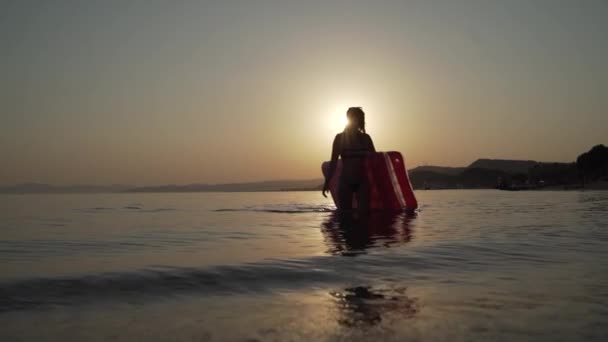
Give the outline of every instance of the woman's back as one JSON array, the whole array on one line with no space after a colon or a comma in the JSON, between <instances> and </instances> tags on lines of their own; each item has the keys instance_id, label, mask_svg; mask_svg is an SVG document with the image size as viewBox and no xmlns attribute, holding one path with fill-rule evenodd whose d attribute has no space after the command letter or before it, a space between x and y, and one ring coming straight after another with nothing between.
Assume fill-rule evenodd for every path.
<instances>
[{"instance_id":1,"label":"woman's back","mask_svg":"<svg viewBox=\"0 0 608 342\"><path fill-rule=\"evenodd\" d=\"M340 154L343 161L343 167L341 177L342 182L349 184L357 184L365 181L364 164L364 159L367 154L375 151L371 138L365 133L352 129L348 129L339 134L335 138L340 140L341 149L340 150Z\"/></svg>"}]
</instances>

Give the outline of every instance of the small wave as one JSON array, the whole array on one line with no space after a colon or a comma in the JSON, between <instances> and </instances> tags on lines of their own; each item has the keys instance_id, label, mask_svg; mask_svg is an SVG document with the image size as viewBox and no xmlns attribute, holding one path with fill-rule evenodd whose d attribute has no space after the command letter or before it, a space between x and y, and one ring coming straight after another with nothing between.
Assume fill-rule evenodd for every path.
<instances>
[{"instance_id":1,"label":"small wave","mask_svg":"<svg viewBox=\"0 0 608 342\"><path fill-rule=\"evenodd\" d=\"M191 294L204 295L224 295L254 293L271 293L279 289L290 290L314 286L329 287L346 283L363 283L375 278L373 272L369 273L364 270L372 270L373 260L359 260L357 265L347 266L348 260L325 257L313 257L302 259L270 260L266 262L204 268L176 268L159 266L135 272L96 274L69 278L63 277L39 278L0 282L0 313L21 310L27 310L55 306L70 306L100 301L117 300L144 301L151 298ZM414 256L406 260L402 257L398 259L386 258L384 266L403 266L404 261L412 269L429 266Z\"/></svg>"},{"instance_id":2,"label":"small wave","mask_svg":"<svg viewBox=\"0 0 608 342\"><path fill-rule=\"evenodd\" d=\"M332 282L336 277L336 273L323 270L319 268L307 268L295 267L288 262L271 264L255 264L236 266L224 266L206 269L159 268L127 273L116 273L67 278L41 278L0 284L0 312L31 309L56 305L67 306L101 300L128 298L132 300L144 299L153 296L168 296L186 293L222 294L239 293L264 292L276 287L298 286L318 282Z\"/></svg>"},{"instance_id":3,"label":"small wave","mask_svg":"<svg viewBox=\"0 0 608 342\"><path fill-rule=\"evenodd\" d=\"M107 207L94 207L90 208L78 208L74 209L74 211L86 213L100 213L107 212L115 210L115 208Z\"/></svg>"},{"instance_id":4,"label":"small wave","mask_svg":"<svg viewBox=\"0 0 608 342\"><path fill-rule=\"evenodd\" d=\"M151 213L162 212L170 211L174 211L177 209L173 208L156 208L154 209L140 209L139 212Z\"/></svg>"},{"instance_id":5,"label":"small wave","mask_svg":"<svg viewBox=\"0 0 608 342\"><path fill-rule=\"evenodd\" d=\"M130 206L125 206L119 209L123 209L123 210L132 212L151 213L170 211L175 211L175 208L159 208L145 209L140 206L136 206L128 205ZM91 208L84 208L74 209L77 211L87 213L103 213L111 211L117 210L117 208L105 207L95 207Z\"/></svg>"}]
</instances>

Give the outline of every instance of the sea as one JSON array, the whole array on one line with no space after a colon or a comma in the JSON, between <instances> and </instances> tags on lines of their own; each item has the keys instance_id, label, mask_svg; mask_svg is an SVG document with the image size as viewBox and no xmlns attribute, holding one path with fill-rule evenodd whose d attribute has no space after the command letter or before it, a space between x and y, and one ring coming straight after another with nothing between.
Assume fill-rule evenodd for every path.
<instances>
[{"instance_id":1,"label":"sea","mask_svg":"<svg viewBox=\"0 0 608 342\"><path fill-rule=\"evenodd\" d=\"M0 195L0 341L608 341L608 191L552 191L432 190L416 192L421 208L410 214L375 213L367 217L338 215L332 202L317 192L64 194Z\"/></svg>"}]
</instances>

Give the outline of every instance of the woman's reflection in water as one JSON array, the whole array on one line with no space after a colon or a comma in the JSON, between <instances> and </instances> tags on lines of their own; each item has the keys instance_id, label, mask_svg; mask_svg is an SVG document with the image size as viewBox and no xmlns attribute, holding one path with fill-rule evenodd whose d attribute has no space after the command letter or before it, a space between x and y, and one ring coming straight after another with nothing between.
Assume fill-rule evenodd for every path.
<instances>
[{"instance_id":1,"label":"woman's reflection in water","mask_svg":"<svg viewBox=\"0 0 608 342\"><path fill-rule=\"evenodd\" d=\"M350 213L333 212L327 220L322 225L321 229L323 233L325 241L329 248L328 253L336 255L351 256L355 256L359 254L365 254L367 249L378 247L389 247L409 242L412 238L410 225L415 218L416 214L378 212L359 217Z\"/></svg>"},{"instance_id":2,"label":"woman's reflection in water","mask_svg":"<svg viewBox=\"0 0 608 342\"><path fill-rule=\"evenodd\" d=\"M407 243L413 238L410 226L417 215L401 213L392 214L384 213L372 213L362 217L357 217L352 214L334 212L323 224L321 228L326 242L329 247L329 253L344 256L355 256L366 253L369 248L386 248ZM339 324L348 327L357 327L377 325L382 322L383 315L394 314L400 319L412 318L419 310L417 300L406 296L406 287L390 288L374 288L370 286L356 286L337 291L329 292L337 308L337 320Z\"/></svg>"},{"instance_id":3,"label":"woman's reflection in water","mask_svg":"<svg viewBox=\"0 0 608 342\"><path fill-rule=\"evenodd\" d=\"M376 325L382 322L383 316L390 314L395 316L399 320L408 319L413 317L418 313L419 309L418 301L414 298L410 298L405 293L407 288L387 289L375 289L365 286L360 286L343 289L342 291L332 291L330 294L335 302L337 310L337 320L339 324L349 327L371 326Z\"/></svg>"}]
</instances>

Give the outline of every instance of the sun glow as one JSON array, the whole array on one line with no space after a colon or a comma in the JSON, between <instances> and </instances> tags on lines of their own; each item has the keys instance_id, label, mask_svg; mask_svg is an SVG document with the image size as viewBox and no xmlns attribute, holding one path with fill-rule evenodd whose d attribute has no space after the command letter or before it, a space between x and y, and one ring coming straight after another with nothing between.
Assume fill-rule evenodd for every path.
<instances>
[{"instance_id":1,"label":"sun glow","mask_svg":"<svg viewBox=\"0 0 608 342\"><path fill-rule=\"evenodd\" d=\"M328 128L334 132L338 132L343 131L347 124L348 124L348 120L346 116L346 111L348 108L348 106L342 106L334 108L329 114L328 119Z\"/></svg>"}]
</instances>

